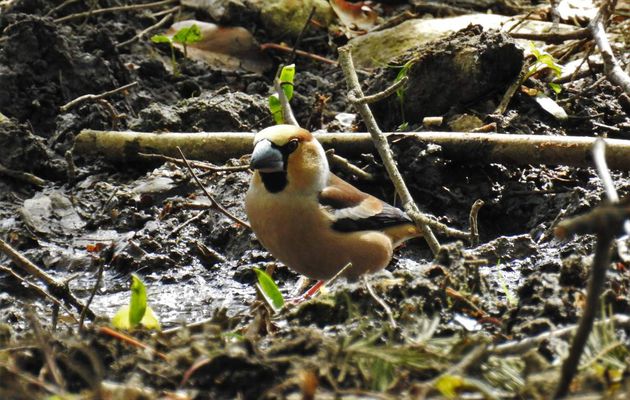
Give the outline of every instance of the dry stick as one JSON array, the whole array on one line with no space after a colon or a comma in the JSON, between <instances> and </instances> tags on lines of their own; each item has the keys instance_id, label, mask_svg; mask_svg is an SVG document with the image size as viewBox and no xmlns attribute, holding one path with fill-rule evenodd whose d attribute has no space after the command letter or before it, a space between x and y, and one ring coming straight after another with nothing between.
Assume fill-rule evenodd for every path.
<instances>
[{"instance_id":1,"label":"dry stick","mask_svg":"<svg viewBox=\"0 0 630 400\"><path fill-rule=\"evenodd\" d=\"M409 77L405 76L381 92L371 95L365 96L356 100L357 103L366 104L371 104L377 102L386 98L390 96L398 90L407 83Z\"/></svg>"},{"instance_id":2,"label":"dry stick","mask_svg":"<svg viewBox=\"0 0 630 400\"><path fill-rule=\"evenodd\" d=\"M202 190L211 203L211 208L221 213L233 221L251 230L251 226L237 217L233 215L218 202L214 198L205 188L201 182L192 169L192 168L181 149L178 147L177 149L188 170L194 179L197 184Z\"/></svg>"},{"instance_id":3,"label":"dry stick","mask_svg":"<svg viewBox=\"0 0 630 400\"><path fill-rule=\"evenodd\" d=\"M516 32L512 32L508 34L513 38L518 39L525 39L541 41L548 43L561 43L565 41L571 40L582 39L591 37L591 32L588 28L583 28L577 30L568 32L560 33L536 33Z\"/></svg>"},{"instance_id":4,"label":"dry stick","mask_svg":"<svg viewBox=\"0 0 630 400\"><path fill-rule=\"evenodd\" d=\"M404 182L402 176L398 170L386 137L378 126L368 105L357 101L364 97L353 63L351 56L350 49L346 48L339 48L339 62L345 76L349 92L348 98L359 112L369 131L374 144L393 183L407 213L415 222L418 227L422 232L424 238L427 242L433 254L437 254L440 248L440 245L429 226L418 217L423 216L420 212ZM354 97L355 101L351 98Z\"/></svg>"},{"instance_id":5,"label":"dry stick","mask_svg":"<svg viewBox=\"0 0 630 400\"><path fill-rule=\"evenodd\" d=\"M131 38L123 42L116 44L117 49L125 46L140 40L148 33L161 27L167 23L174 13L178 7L171 9L169 13L165 16L158 22L156 24L152 25L138 33Z\"/></svg>"},{"instance_id":6,"label":"dry stick","mask_svg":"<svg viewBox=\"0 0 630 400\"><path fill-rule=\"evenodd\" d=\"M125 85L118 88L95 95L96 94L88 94L78 97L64 105L60 107L60 112L65 112L74 107L84 102L89 101L93 101L105 98L115 94L119 93L139 84L135 81Z\"/></svg>"},{"instance_id":7,"label":"dry stick","mask_svg":"<svg viewBox=\"0 0 630 400\"><path fill-rule=\"evenodd\" d=\"M167 355L158 351L152 347L130 336L123 333L117 331L108 327L101 327L97 330L102 334L107 335L111 337L135 347L150 351L152 353L158 357L165 361L170 361Z\"/></svg>"},{"instance_id":8,"label":"dry stick","mask_svg":"<svg viewBox=\"0 0 630 400\"><path fill-rule=\"evenodd\" d=\"M295 54L304 57L309 58L313 60L332 65L337 65L337 62L322 56L312 53L297 49L295 49ZM265 43L260 46L261 50L265 51L269 49L282 51L285 52L293 52L293 49L284 45L275 43Z\"/></svg>"},{"instance_id":9,"label":"dry stick","mask_svg":"<svg viewBox=\"0 0 630 400\"><path fill-rule=\"evenodd\" d=\"M533 337L529 337L523 340L516 342L509 342L494 346L489 351L492 355L505 356L515 354L522 354L533 348L537 347L553 338L564 338L573 335L578 328L577 324L553 331L543 333ZM630 328L630 316L617 314L606 319L596 322L595 326L599 327L608 324L614 324L616 327L626 329Z\"/></svg>"},{"instance_id":10,"label":"dry stick","mask_svg":"<svg viewBox=\"0 0 630 400\"><path fill-rule=\"evenodd\" d=\"M568 357L564 360L561 371L561 376L554 395L556 399L564 397L567 393L574 376L577 371L580 359L589 336L596 316L601 293L605 282L607 269L609 269L611 248L616 233L623 222L623 218L617 219L616 224L611 221L600 220L601 223L594 226L597 237L596 249L591 269L587 292L586 301L576 334L572 342ZM619 199L611 178L605 159L605 143L600 139L595 145L593 150L596 166L604 185L608 197L613 206ZM596 210L588 214L593 214Z\"/></svg>"},{"instance_id":11,"label":"dry stick","mask_svg":"<svg viewBox=\"0 0 630 400\"><path fill-rule=\"evenodd\" d=\"M218 166L208 162L189 160L189 162L193 167L206 170L213 172L232 172L245 171L249 169L249 165L237 166ZM151 160L156 160L165 161L171 162L178 165L186 165L181 159L166 156L161 154L147 153L138 153L139 157Z\"/></svg>"},{"instance_id":12,"label":"dry stick","mask_svg":"<svg viewBox=\"0 0 630 400\"><path fill-rule=\"evenodd\" d=\"M164 15L174 13L181 11L182 6L180 5L174 7L173 8L160 11L153 13L150 15L152 18L156 18L161 16Z\"/></svg>"},{"instance_id":13,"label":"dry stick","mask_svg":"<svg viewBox=\"0 0 630 400\"><path fill-rule=\"evenodd\" d=\"M48 12L44 15L47 17L50 16L65 7L76 2L80 1L82 0L67 0L65 1L59 5L53 8Z\"/></svg>"},{"instance_id":14,"label":"dry stick","mask_svg":"<svg viewBox=\"0 0 630 400\"><path fill-rule=\"evenodd\" d=\"M54 23L59 23L64 22L69 20L82 18L110 12L117 12L148 9L161 6L176 2L180 0L165 0L156 2L141 4L134 4L130 5L99 9L73 14L53 20Z\"/></svg>"},{"instance_id":15,"label":"dry stick","mask_svg":"<svg viewBox=\"0 0 630 400\"><path fill-rule=\"evenodd\" d=\"M83 331L85 318L86 313L94 298L100 286L102 278L104 267L104 260L100 259L97 261L99 264L99 266L97 274L97 278L88 300L85 307L82 311L80 316L79 327L79 332L81 333Z\"/></svg>"},{"instance_id":16,"label":"dry stick","mask_svg":"<svg viewBox=\"0 0 630 400\"><path fill-rule=\"evenodd\" d=\"M199 212L194 216L185 221L172 230L166 237L167 238L174 235L180 231L182 229L191 223L202 218L206 214L207 210L202 210Z\"/></svg>"},{"instance_id":17,"label":"dry stick","mask_svg":"<svg viewBox=\"0 0 630 400\"><path fill-rule=\"evenodd\" d=\"M626 94L630 96L630 77L624 71L619 64L614 54L607 38L604 26L604 22L613 11L617 0L612 0L611 2L602 6L595 17L589 25L589 29L592 34L594 40L601 53L604 64L604 71L610 82L621 87Z\"/></svg>"},{"instance_id":18,"label":"dry stick","mask_svg":"<svg viewBox=\"0 0 630 400\"><path fill-rule=\"evenodd\" d=\"M316 11L316 7L314 6L313 6L303 26L294 43L289 59L289 64L293 64L295 61L297 47L298 47L306 30L310 23Z\"/></svg>"},{"instance_id":19,"label":"dry stick","mask_svg":"<svg viewBox=\"0 0 630 400\"><path fill-rule=\"evenodd\" d=\"M34 283L17 274L17 273L10 268L2 265L0 265L0 271L4 272L12 276L19 281L24 285L32 289L35 294L43 299L48 299L63 310L77 323L79 322L73 313L66 307L56 298Z\"/></svg>"},{"instance_id":20,"label":"dry stick","mask_svg":"<svg viewBox=\"0 0 630 400\"><path fill-rule=\"evenodd\" d=\"M21 171L17 171L6 167L0 163L0 175L5 175L10 177L14 179L40 187L45 186L46 182L44 179L40 178L33 174Z\"/></svg>"},{"instance_id":21,"label":"dry stick","mask_svg":"<svg viewBox=\"0 0 630 400\"><path fill-rule=\"evenodd\" d=\"M67 284L62 283L56 280L38 267L6 242L0 239L0 252L5 254L20 268L32 276L45 283L51 293L51 295L60 298L80 311L85 307L79 300L74 297ZM87 314L89 318L94 319L95 315L92 311L88 309Z\"/></svg>"},{"instance_id":22,"label":"dry stick","mask_svg":"<svg viewBox=\"0 0 630 400\"><path fill-rule=\"evenodd\" d=\"M373 175L361 169L357 166L351 163L348 159L335 154L334 149L329 149L325 151L330 166L343 171L349 174L354 175L360 179L368 181L372 181L375 179Z\"/></svg>"},{"instance_id":23,"label":"dry stick","mask_svg":"<svg viewBox=\"0 0 630 400\"><path fill-rule=\"evenodd\" d=\"M469 216L470 233L471 239L470 237L471 245L475 246L479 243L478 220L478 213L481 208L485 204L483 200L479 199L473 203Z\"/></svg>"},{"instance_id":24,"label":"dry stick","mask_svg":"<svg viewBox=\"0 0 630 400\"><path fill-rule=\"evenodd\" d=\"M363 275L363 280L367 290L370 295L384 310L388 318L389 322L393 329L397 329L397 325L390 307L389 307L386 302L375 293L368 280L367 275Z\"/></svg>"},{"instance_id":25,"label":"dry stick","mask_svg":"<svg viewBox=\"0 0 630 400\"><path fill-rule=\"evenodd\" d=\"M519 135L507 134L460 132L398 132L388 134L388 140L400 140L404 139L421 143L431 143L442 146L442 157L460 162L472 162L503 163L511 165L523 165L538 164L588 167L592 166L591 148L596 139L592 137L578 136ZM96 155L105 157L113 161L132 161L138 158L138 152L145 153L155 152L170 156L178 156L177 147L181 147L185 154L194 159L221 162L252 153L254 133L240 132L157 133L126 131L106 131L85 129L75 137L75 151L81 155ZM325 148L335 148L336 152L347 155L366 153L375 150L370 133L339 132L315 134L315 136ZM611 169L630 170L630 140L616 139L607 139L607 158Z\"/></svg>"},{"instance_id":26,"label":"dry stick","mask_svg":"<svg viewBox=\"0 0 630 400\"><path fill-rule=\"evenodd\" d=\"M614 239L614 233L609 231L610 227L601 227L605 229L598 233L596 248L587 291L586 304L575 335L570 348L568 357L563 362L561 373L561 377L553 398L558 399L564 397L567 393L573 378L578 368L580 359L583 352L584 347L591 332L599 303L599 297L604 285L607 270L609 266L610 260L611 245Z\"/></svg>"}]
</instances>

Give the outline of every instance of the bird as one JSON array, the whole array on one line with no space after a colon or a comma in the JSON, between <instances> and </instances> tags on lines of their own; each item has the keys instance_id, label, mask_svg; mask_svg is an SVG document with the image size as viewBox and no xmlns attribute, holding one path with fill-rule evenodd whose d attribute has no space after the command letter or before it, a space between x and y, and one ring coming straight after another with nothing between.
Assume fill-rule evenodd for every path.
<instances>
[{"instance_id":1,"label":"bird","mask_svg":"<svg viewBox=\"0 0 630 400\"><path fill-rule=\"evenodd\" d=\"M403 211L359 189L331 173L324 149L311 132L297 126L280 124L263 129L256 134L250 164L253 173L245 199L245 210L254 233L261 244L277 259L294 271L311 279L326 281L338 274L352 280L381 270L388 265L393 255L394 248L411 238L421 236L421 232Z\"/></svg>"}]
</instances>

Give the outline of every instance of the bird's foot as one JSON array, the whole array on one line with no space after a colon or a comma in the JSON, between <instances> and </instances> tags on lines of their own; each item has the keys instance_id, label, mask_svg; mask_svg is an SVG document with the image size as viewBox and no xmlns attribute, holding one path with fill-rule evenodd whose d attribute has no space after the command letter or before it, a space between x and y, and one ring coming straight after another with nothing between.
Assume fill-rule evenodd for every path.
<instances>
[{"instance_id":1,"label":"bird's foot","mask_svg":"<svg viewBox=\"0 0 630 400\"><path fill-rule=\"evenodd\" d=\"M327 281L319 280L308 290L303 294L297 297L291 298L285 301L291 305L297 305L301 303L310 299L319 293L320 290L324 285Z\"/></svg>"}]
</instances>

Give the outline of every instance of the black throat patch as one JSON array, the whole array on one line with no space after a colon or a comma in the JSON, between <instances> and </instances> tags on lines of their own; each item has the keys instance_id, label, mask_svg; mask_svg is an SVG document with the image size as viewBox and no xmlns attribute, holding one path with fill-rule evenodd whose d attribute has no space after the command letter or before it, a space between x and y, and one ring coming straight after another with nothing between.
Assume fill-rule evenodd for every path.
<instances>
[{"instance_id":1,"label":"black throat patch","mask_svg":"<svg viewBox=\"0 0 630 400\"><path fill-rule=\"evenodd\" d=\"M282 171L278 172L270 172L266 173L260 172L260 176L265 187L270 193L277 193L282 191L288 184L287 173L286 171Z\"/></svg>"}]
</instances>

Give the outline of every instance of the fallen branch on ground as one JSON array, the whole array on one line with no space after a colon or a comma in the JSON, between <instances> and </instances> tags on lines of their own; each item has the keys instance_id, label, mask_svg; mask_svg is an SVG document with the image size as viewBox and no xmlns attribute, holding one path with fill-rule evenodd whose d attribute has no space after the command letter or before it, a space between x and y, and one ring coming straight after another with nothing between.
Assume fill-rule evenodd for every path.
<instances>
[{"instance_id":1,"label":"fallen branch on ground","mask_svg":"<svg viewBox=\"0 0 630 400\"><path fill-rule=\"evenodd\" d=\"M580 166L587 167L592 165L591 148L597 138L581 136L555 136L454 132L408 132L388 134L388 141L405 140L421 143L432 143L442 146L444 157L458 162L487 163L503 163L511 165L521 165L538 164ZM110 160L127 162L138 160L138 153L156 153L178 158L177 146L191 159L204 160L219 163L251 153L253 146L254 133L236 132L165 133L161 134L129 131L109 131L83 130L75 139L75 155L100 155ZM334 148L337 154L351 155L372 152L374 148L371 137L368 133L325 133L316 135L317 139L327 148ZM630 140L606 139L608 164L613 169L630 170Z\"/></svg>"},{"instance_id":2,"label":"fallen branch on ground","mask_svg":"<svg viewBox=\"0 0 630 400\"><path fill-rule=\"evenodd\" d=\"M34 264L6 242L0 239L0 252L8 256L19 268L36 278L45 283L51 295L56 298L60 299L76 308L81 313L86 307L72 293L67 284L58 281ZM93 320L95 319L95 314L87 307L86 316Z\"/></svg>"},{"instance_id":3,"label":"fallen branch on ground","mask_svg":"<svg viewBox=\"0 0 630 400\"><path fill-rule=\"evenodd\" d=\"M404 210L415 223L422 233L423 237L426 241L435 256L439 251L440 245L432 231L425 221L426 217L419 209L415 203L398 169L386 136L381 130L376 121L368 105L365 97L362 91L349 48L339 48L339 63L345 76L349 92L348 97L361 116L367 127L374 145L377 150L385 168L403 204ZM391 93L395 91L386 89L384 92Z\"/></svg>"},{"instance_id":4,"label":"fallen branch on ground","mask_svg":"<svg viewBox=\"0 0 630 400\"><path fill-rule=\"evenodd\" d=\"M613 53L612 49L606 35L604 24L610 15L614 10L617 1L614 0L608 3L604 3L598 12L596 16L590 23L588 28L592 34L594 40L601 53L604 64L604 71L610 82L621 87L626 94L630 96L630 78L626 72L622 69Z\"/></svg>"}]
</instances>

